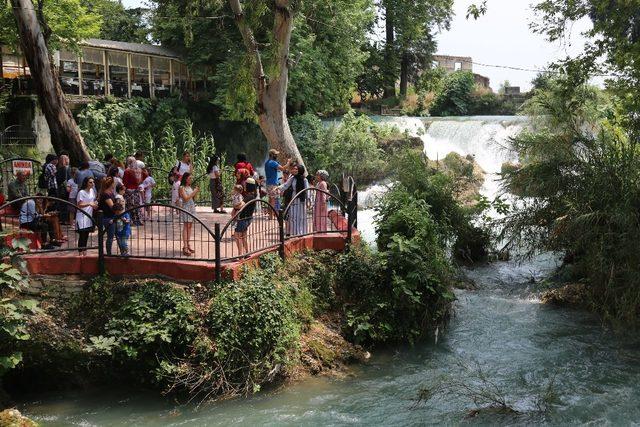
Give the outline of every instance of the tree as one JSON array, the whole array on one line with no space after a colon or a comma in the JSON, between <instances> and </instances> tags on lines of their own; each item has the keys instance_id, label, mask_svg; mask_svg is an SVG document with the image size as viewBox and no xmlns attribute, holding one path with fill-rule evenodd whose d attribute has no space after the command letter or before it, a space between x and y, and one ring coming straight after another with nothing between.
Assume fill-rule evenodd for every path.
<instances>
[{"instance_id":1,"label":"tree","mask_svg":"<svg viewBox=\"0 0 640 427\"><path fill-rule=\"evenodd\" d=\"M144 21L145 15L149 10L140 8L125 9L121 2L114 0L82 0L82 4L89 13L94 13L100 16L102 20L99 37L103 39L136 43L148 43L149 29Z\"/></svg>"},{"instance_id":2,"label":"tree","mask_svg":"<svg viewBox=\"0 0 640 427\"><path fill-rule=\"evenodd\" d=\"M361 73L367 54L363 47L367 32L373 22L374 14L371 0L337 1L310 0L303 2L269 2L264 0L252 2L223 2L194 3L190 0L159 0L152 14L153 38L164 45L183 52L192 68L206 69L208 78L213 81L213 103L221 107L223 117L230 120L257 120L270 145L281 149L285 143L291 147L283 150L292 153L290 133L286 120L286 113L299 112L329 113L346 107L355 88L357 76Z\"/></svg>"},{"instance_id":3,"label":"tree","mask_svg":"<svg viewBox=\"0 0 640 427\"><path fill-rule=\"evenodd\" d=\"M472 102L472 94L475 84L473 74L468 71L457 71L446 76L442 84L442 89L437 95L430 109L430 114L438 116L456 116L467 115Z\"/></svg>"},{"instance_id":4,"label":"tree","mask_svg":"<svg viewBox=\"0 0 640 427\"><path fill-rule=\"evenodd\" d=\"M90 159L78 127L66 103L61 88L56 68L52 63L49 51L48 42L58 43L62 41L71 42L77 38L65 39L64 35L77 36L84 33L75 29L74 25L79 29L99 28L99 20L94 16L85 13L84 9L75 0L60 0L60 4L49 9L44 9L44 2L39 0L37 10L30 0L11 0L11 6L18 31L20 46L28 64L38 98L49 127L53 146L56 152L67 150L75 163ZM68 10L69 5L78 8ZM53 27L47 23L50 17ZM54 27L60 31L53 32ZM54 33L56 37L52 39Z\"/></svg>"},{"instance_id":5,"label":"tree","mask_svg":"<svg viewBox=\"0 0 640 427\"><path fill-rule=\"evenodd\" d=\"M395 96L395 82L400 79L400 92L401 96L406 96L409 80L414 80L419 71L430 67L432 56L436 48L436 44L432 34L438 29L448 29L452 15L453 0L382 0L381 5L384 14L385 24L385 60L384 64L386 81L385 86L385 97Z\"/></svg>"}]
</instances>

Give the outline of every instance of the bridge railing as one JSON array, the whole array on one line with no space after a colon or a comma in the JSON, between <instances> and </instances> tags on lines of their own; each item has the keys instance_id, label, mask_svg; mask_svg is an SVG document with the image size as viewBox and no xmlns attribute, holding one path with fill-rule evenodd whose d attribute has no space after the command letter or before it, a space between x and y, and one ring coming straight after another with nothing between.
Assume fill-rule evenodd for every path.
<instances>
[{"instance_id":1,"label":"bridge railing","mask_svg":"<svg viewBox=\"0 0 640 427\"><path fill-rule=\"evenodd\" d=\"M4 236L4 244L10 247L13 240L18 238L28 240L29 252L63 252L76 251L95 255L99 245L99 236L96 219L69 201L57 198L45 196L30 196L10 201L0 206L0 230ZM31 215L35 210L36 216Z\"/></svg>"}]
</instances>

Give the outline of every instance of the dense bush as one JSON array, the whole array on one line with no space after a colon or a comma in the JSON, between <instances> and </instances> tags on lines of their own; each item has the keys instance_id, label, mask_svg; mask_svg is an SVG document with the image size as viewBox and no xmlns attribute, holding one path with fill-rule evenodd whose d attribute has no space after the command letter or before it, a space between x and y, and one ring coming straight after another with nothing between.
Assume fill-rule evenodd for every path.
<instances>
[{"instance_id":1,"label":"dense bush","mask_svg":"<svg viewBox=\"0 0 640 427\"><path fill-rule=\"evenodd\" d=\"M384 196L377 208L378 254L356 254L357 258L350 254L344 256L343 263L337 270L339 287L351 304L351 308L347 310L348 324L356 338L376 342L408 340L415 341L436 324L445 315L449 303L453 298L450 290L452 268L447 257L437 223L432 218L428 206L423 200L417 199L400 186L396 186ZM361 275L362 279L355 279L354 274Z\"/></svg>"},{"instance_id":2,"label":"dense bush","mask_svg":"<svg viewBox=\"0 0 640 427\"><path fill-rule=\"evenodd\" d=\"M614 319L637 322L640 311L640 253L637 249L640 233L638 214L640 206L640 151L636 134L626 127L625 116L620 116L617 101L599 89L575 83L569 77L550 81L537 91L526 107L536 127L511 140L513 147L519 154L522 163L516 167L507 164L503 173L505 187L518 195L517 203L504 221L504 237L511 246L527 250L527 254L548 250L564 253L574 280L586 283L591 299L590 303L603 314Z\"/></svg>"},{"instance_id":3,"label":"dense bush","mask_svg":"<svg viewBox=\"0 0 640 427\"><path fill-rule=\"evenodd\" d=\"M269 279L273 276L266 271L246 275L244 279L224 286L211 302L208 310L207 323L215 348L215 356L224 363L235 368L232 373L253 384L260 384L276 364L287 364L287 354L296 344L299 332L299 327L294 314L293 305L286 289L279 287Z\"/></svg>"},{"instance_id":4,"label":"dense bush","mask_svg":"<svg viewBox=\"0 0 640 427\"><path fill-rule=\"evenodd\" d=\"M472 101L472 94L475 84L474 78L472 73L468 71L457 71L446 76L442 82L442 89L438 92L431 106L430 111L431 115L438 116L457 116L468 115Z\"/></svg>"}]
</instances>

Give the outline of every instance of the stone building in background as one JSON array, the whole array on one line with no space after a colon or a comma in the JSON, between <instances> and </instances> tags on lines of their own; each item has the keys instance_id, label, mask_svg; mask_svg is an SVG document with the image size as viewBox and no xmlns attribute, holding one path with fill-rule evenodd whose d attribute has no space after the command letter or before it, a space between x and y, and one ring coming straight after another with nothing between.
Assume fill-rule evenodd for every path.
<instances>
[{"instance_id":1,"label":"stone building in background","mask_svg":"<svg viewBox=\"0 0 640 427\"><path fill-rule=\"evenodd\" d=\"M469 71L473 73L475 82L477 86L490 90L490 79L487 77L473 72L473 61L472 57L443 55L433 55L433 66L435 67L444 69L448 73L452 73L456 71Z\"/></svg>"}]
</instances>

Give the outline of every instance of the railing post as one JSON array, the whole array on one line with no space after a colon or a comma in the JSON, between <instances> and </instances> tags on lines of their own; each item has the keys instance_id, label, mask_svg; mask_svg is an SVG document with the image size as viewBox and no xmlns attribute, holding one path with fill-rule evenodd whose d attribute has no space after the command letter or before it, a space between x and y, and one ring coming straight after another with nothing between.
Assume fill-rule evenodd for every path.
<instances>
[{"instance_id":1,"label":"railing post","mask_svg":"<svg viewBox=\"0 0 640 427\"><path fill-rule=\"evenodd\" d=\"M215 223L214 227L215 241L215 282L219 282L221 278L221 232L219 223Z\"/></svg>"},{"instance_id":2,"label":"railing post","mask_svg":"<svg viewBox=\"0 0 640 427\"><path fill-rule=\"evenodd\" d=\"M103 211L99 210L97 213L96 218L98 233L98 271L100 275L105 275L106 271L104 252L104 234L103 215Z\"/></svg>"},{"instance_id":3,"label":"railing post","mask_svg":"<svg viewBox=\"0 0 640 427\"><path fill-rule=\"evenodd\" d=\"M352 229L353 223L352 218L353 218L352 214L352 210L348 207L347 220L347 234L345 248L345 252L348 252L351 244L352 238Z\"/></svg>"},{"instance_id":4,"label":"railing post","mask_svg":"<svg viewBox=\"0 0 640 427\"><path fill-rule=\"evenodd\" d=\"M279 227L279 238L280 240L279 251L278 251L281 258L283 261L285 258L285 241L284 218L284 210L282 209L281 208L277 215Z\"/></svg>"}]
</instances>

